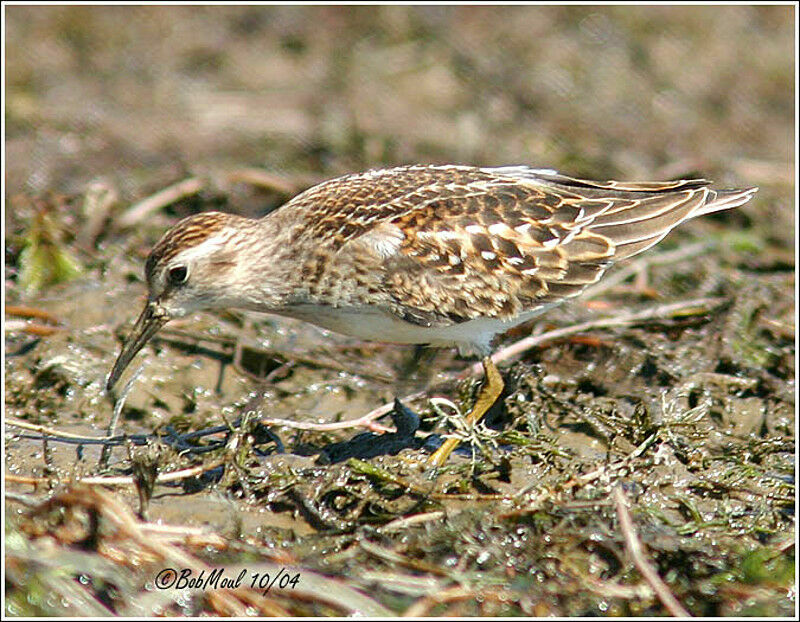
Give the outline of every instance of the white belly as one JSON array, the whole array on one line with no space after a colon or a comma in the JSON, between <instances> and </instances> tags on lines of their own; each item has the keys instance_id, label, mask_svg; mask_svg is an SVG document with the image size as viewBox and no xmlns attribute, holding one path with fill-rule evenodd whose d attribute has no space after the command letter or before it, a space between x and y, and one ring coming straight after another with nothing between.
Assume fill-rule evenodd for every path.
<instances>
[{"instance_id":1,"label":"white belly","mask_svg":"<svg viewBox=\"0 0 800 622\"><path fill-rule=\"evenodd\" d=\"M473 350L479 353L488 353L492 338L536 316L554 305L548 305L529 311L507 320L480 318L450 325L426 327L406 322L392 314L382 312L378 309L365 307L347 309L308 305L308 306L292 308L291 316L339 333L371 341L411 344L428 344L436 346L457 346L461 352Z\"/></svg>"}]
</instances>

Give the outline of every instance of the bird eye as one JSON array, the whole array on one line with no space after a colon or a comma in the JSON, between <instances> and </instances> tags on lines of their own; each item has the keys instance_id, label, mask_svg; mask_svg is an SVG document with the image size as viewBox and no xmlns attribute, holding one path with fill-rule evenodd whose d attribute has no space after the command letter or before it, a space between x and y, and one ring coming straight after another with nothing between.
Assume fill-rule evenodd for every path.
<instances>
[{"instance_id":1,"label":"bird eye","mask_svg":"<svg viewBox=\"0 0 800 622\"><path fill-rule=\"evenodd\" d=\"M168 274L168 279L170 284L175 286L183 284L187 280L188 272L186 265L179 265L169 269Z\"/></svg>"}]
</instances>

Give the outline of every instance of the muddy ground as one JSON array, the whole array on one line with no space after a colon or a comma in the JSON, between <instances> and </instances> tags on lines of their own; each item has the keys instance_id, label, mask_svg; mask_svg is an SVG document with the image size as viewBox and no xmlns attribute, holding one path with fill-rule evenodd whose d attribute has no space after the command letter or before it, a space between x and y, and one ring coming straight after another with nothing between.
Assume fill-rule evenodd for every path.
<instances>
[{"instance_id":1,"label":"muddy ground","mask_svg":"<svg viewBox=\"0 0 800 622\"><path fill-rule=\"evenodd\" d=\"M622 615L789 616L795 609L795 348L794 7L34 7L6 6L5 351L5 613L9 615ZM454 433L454 411L468 409L481 379L457 353L360 342L298 322L235 312L197 315L170 325L134 362L112 397L103 382L144 298L143 265L149 248L179 217L210 209L260 216L317 181L365 168L414 162L451 162L482 165L531 164L595 178L649 179L706 176L724 187L759 185L757 197L743 208L687 223L651 251L608 275L607 286L501 338L498 350L531 334L593 321L586 329L521 352L501 365L508 389L483 426L437 474L419 467L436 435ZM237 589L160 589L165 568L246 577ZM409 394L407 407L376 422L399 431L385 437L344 423ZM106 436L116 403L121 406L116 444L104 451L90 440ZM639 317L605 329L594 320L627 314Z\"/></svg>"}]
</instances>

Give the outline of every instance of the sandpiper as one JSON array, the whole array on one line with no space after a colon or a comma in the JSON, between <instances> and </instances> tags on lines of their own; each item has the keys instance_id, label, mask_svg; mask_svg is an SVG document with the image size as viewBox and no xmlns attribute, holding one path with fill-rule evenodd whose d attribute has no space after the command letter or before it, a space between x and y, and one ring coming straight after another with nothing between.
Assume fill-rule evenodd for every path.
<instances>
[{"instance_id":1,"label":"sandpiper","mask_svg":"<svg viewBox=\"0 0 800 622\"><path fill-rule=\"evenodd\" d=\"M659 182L588 181L563 175L553 170L514 166L487 168L451 165L415 165L353 174L320 183L259 220L214 211L181 219L153 248L144 266L149 298L107 379L110 391L134 356L166 322L201 309L240 308L299 318L337 332L368 340L456 347L482 357L486 381L466 421L475 424L501 395L503 379L489 356L493 337L578 294L597 281L612 264L652 247L684 220L745 204L758 188L714 190L706 179ZM428 460L442 466L459 441L449 438Z\"/></svg>"}]
</instances>

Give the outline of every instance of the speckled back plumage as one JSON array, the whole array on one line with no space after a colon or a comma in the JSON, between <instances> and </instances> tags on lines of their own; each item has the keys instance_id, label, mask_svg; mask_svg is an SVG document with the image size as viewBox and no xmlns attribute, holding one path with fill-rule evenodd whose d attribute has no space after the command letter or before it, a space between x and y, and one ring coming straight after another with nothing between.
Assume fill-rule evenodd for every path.
<instances>
[{"instance_id":1,"label":"speckled back plumage","mask_svg":"<svg viewBox=\"0 0 800 622\"><path fill-rule=\"evenodd\" d=\"M650 248L683 220L708 212L731 208L748 201L755 189L712 191L707 180L684 180L665 182L596 182L566 177L553 171L523 167L481 168L454 166L411 166L371 171L330 180L305 191L273 214L289 227L287 248L301 256L299 277L307 283L308 302L334 305L387 304L401 319L424 326L464 322L478 317L507 318L576 295L600 278L611 263Z\"/></svg>"}]
</instances>

